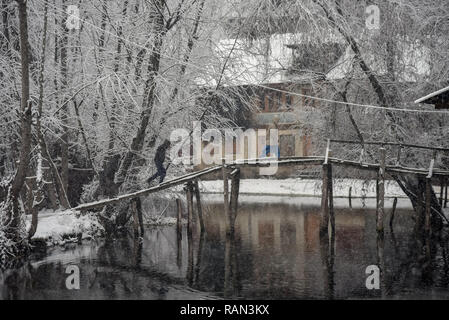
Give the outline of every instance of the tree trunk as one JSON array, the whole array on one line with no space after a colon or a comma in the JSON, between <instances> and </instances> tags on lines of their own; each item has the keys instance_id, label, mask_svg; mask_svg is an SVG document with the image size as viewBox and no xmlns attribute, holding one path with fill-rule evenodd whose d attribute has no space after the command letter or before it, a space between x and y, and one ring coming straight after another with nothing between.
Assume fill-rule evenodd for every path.
<instances>
[{"instance_id":1,"label":"tree trunk","mask_svg":"<svg viewBox=\"0 0 449 320\"><path fill-rule=\"evenodd\" d=\"M123 183L131 166L132 162L137 154L142 150L146 134L146 132L153 109L156 91L156 76L159 71L163 41L166 34L167 30L164 24L164 18L161 12L155 12L154 27L155 38L148 65L148 77L145 84L144 97L142 105L142 111L140 116L141 120L128 152L126 152L122 160L118 169L117 175L114 188L116 193ZM156 5L160 8L164 8L165 0L158 0Z\"/></svg>"},{"instance_id":2,"label":"tree trunk","mask_svg":"<svg viewBox=\"0 0 449 320\"><path fill-rule=\"evenodd\" d=\"M28 47L27 1L23 0L17 0L19 11L20 39L21 65L22 76L21 85L21 116L20 120L21 132L21 146L18 167L12 183L9 195L7 213L7 218L10 222L9 229L15 240L20 240L20 221L19 200L20 192L24 184L26 175L30 160L31 144L32 106L30 99L29 58Z\"/></svg>"},{"instance_id":3,"label":"tree trunk","mask_svg":"<svg viewBox=\"0 0 449 320\"><path fill-rule=\"evenodd\" d=\"M199 25L204 7L205 0L200 1L197 13L193 26L192 33L188 40L187 45L187 50L184 56L183 61L184 62L181 66L179 76L180 82L184 76L186 72L187 64L189 63L194 46L195 42L198 38ZM178 96L180 83L177 83L170 97L169 104L173 104ZM164 115L159 122L159 129L163 126L170 116L173 116L174 113L164 114ZM154 147L156 142L157 138L156 134L153 134L149 140L150 147ZM159 130L155 130L155 132L159 132Z\"/></svg>"},{"instance_id":4,"label":"tree trunk","mask_svg":"<svg viewBox=\"0 0 449 320\"><path fill-rule=\"evenodd\" d=\"M68 103L66 103L64 98L64 104L61 109L61 118L63 134L61 136L61 172L62 192L67 196L68 186L69 165L68 144L68 116L69 118L68 109ZM60 45L60 58L61 80L61 91L67 90L68 86L68 59L67 54L68 40L68 36L66 28L64 26L64 19L61 22L61 27L62 33ZM62 207L67 208L71 206L67 203L65 203L65 199L61 199L61 203ZM62 1L63 7L63 11L66 12L67 7L64 0Z\"/></svg>"},{"instance_id":5,"label":"tree trunk","mask_svg":"<svg viewBox=\"0 0 449 320\"><path fill-rule=\"evenodd\" d=\"M44 197L45 176L43 173L43 168L42 143L38 141L38 156L36 174L36 182L37 188L35 200L32 190L28 190L33 197L31 206L32 218L31 225L28 234L29 240L33 237L37 229L38 223L39 206ZM39 90L38 111L36 115L36 127L38 139L42 136L38 133L41 132L41 120L43 108L44 90L44 74L45 68L46 46L48 19L48 6L46 2L44 12L44 27L42 41L42 53L40 70L39 75ZM34 204L36 199L37 205Z\"/></svg>"}]
</instances>

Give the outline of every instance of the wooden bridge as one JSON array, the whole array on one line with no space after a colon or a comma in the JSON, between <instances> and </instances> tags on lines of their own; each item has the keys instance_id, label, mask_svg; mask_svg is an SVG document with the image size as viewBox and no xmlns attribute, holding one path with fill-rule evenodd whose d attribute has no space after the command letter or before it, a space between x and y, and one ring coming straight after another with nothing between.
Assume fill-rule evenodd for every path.
<instances>
[{"instance_id":1,"label":"wooden bridge","mask_svg":"<svg viewBox=\"0 0 449 320\"><path fill-rule=\"evenodd\" d=\"M430 234L430 218L432 213L439 215L444 221L449 222L445 215L431 205L431 197L432 179L436 177L441 184L439 201L442 208L447 206L447 194L449 170L434 168L435 156L436 152L449 152L449 149L387 143L367 143L381 145L379 152L379 163L369 163L363 161L363 153L359 162L331 157L330 143L358 143L349 141L328 140L325 156L292 157L275 159L271 158L265 158L238 160L227 163L222 158L222 164L184 175L167 181L155 186L140 191L90 203L82 204L74 208L74 210L85 211L96 209L123 201L134 199L184 184L187 200L187 210L188 230L192 231L193 201L193 195L196 197L198 219L202 231L204 226L198 182L200 178L220 171L222 172L224 204L224 212L227 219L227 230L233 230L237 213L240 179L240 169L246 167L262 167L274 165L281 166L318 166L322 168L321 216L320 235L328 232L330 226L333 234L335 231L335 220L333 204L333 177L332 170L333 166L338 166L368 171L377 173L377 231L383 235L385 211L384 207L386 174L392 175L409 174L423 177L426 182L425 199L422 199L425 217L425 231ZM398 153L398 159L395 165L386 165L386 145L397 145L399 150L405 147L434 150L434 156L430 161L428 169L400 166L400 151ZM180 226L180 204L178 200L178 229ZM231 179L231 191L227 184ZM139 223L134 215L135 225Z\"/></svg>"}]
</instances>

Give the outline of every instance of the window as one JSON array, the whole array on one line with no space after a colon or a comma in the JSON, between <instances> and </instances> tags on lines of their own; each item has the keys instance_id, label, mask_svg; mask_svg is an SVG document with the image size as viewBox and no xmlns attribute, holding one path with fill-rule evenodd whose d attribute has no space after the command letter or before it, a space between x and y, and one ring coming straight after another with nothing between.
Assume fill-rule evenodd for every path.
<instances>
[{"instance_id":1,"label":"window","mask_svg":"<svg viewBox=\"0 0 449 320\"><path fill-rule=\"evenodd\" d=\"M290 94L283 92L266 90L264 94L263 99L263 104L261 108L264 112L280 112L290 110L292 109L292 98Z\"/></svg>"}]
</instances>

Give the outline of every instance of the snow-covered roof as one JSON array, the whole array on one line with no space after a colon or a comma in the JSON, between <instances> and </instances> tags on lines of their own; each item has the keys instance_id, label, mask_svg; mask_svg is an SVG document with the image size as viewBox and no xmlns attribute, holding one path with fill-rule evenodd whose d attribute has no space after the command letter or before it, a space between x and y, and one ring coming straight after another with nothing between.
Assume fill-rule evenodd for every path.
<instances>
[{"instance_id":1,"label":"snow-covered roof","mask_svg":"<svg viewBox=\"0 0 449 320\"><path fill-rule=\"evenodd\" d=\"M222 84L228 86L234 86L281 83L289 81L297 81L296 76L288 73L288 69L292 66L295 56L295 49L298 45L314 43L334 43L345 44L345 40L339 34L329 30L328 32L306 33L292 33L274 34L266 38L259 38L254 40L240 39L222 39L218 41L213 49L218 56L221 65L216 67L211 74L218 74L226 62L226 67L223 75ZM399 40L396 42L400 55L402 69L397 71L396 78L402 82L416 82L430 73L430 50L418 43ZM327 73L326 78L330 80L340 80L349 77L364 77L360 69L353 63L355 55L351 48L347 46L346 50L331 70ZM386 59L382 55L378 55L368 50L362 50L362 56L372 70L378 75L386 75L388 71ZM203 86L215 86L218 78L214 76L208 79L204 78L198 80Z\"/></svg>"},{"instance_id":2,"label":"snow-covered roof","mask_svg":"<svg viewBox=\"0 0 449 320\"><path fill-rule=\"evenodd\" d=\"M293 59L292 49L287 47L294 42L295 34L275 34L263 39L258 39L251 41L244 39L224 39L220 40L215 49L216 53L220 56L220 61L226 64L224 75L225 82L229 85L245 85L265 83L278 83L287 80L286 71ZM211 85L215 85L213 79Z\"/></svg>"},{"instance_id":3,"label":"snow-covered roof","mask_svg":"<svg viewBox=\"0 0 449 320\"><path fill-rule=\"evenodd\" d=\"M397 70L396 78L401 82L417 82L420 77L428 75L430 72L430 49L416 43L408 43L397 40L396 45L401 53L401 65L403 66L401 70ZM361 75L360 70L354 62L355 54L349 45L345 52L332 69L327 73L326 78L330 80L340 80L346 78L350 75L356 77ZM371 69L378 75L385 75L388 73L387 62L383 56L375 54L368 50L362 50L362 57Z\"/></svg>"},{"instance_id":4,"label":"snow-covered roof","mask_svg":"<svg viewBox=\"0 0 449 320\"><path fill-rule=\"evenodd\" d=\"M226 63L222 84L229 86L235 86L261 84L272 84L281 83L292 80L292 75L287 73L292 64L294 57L294 51L297 46L301 44L318 42L323 43L331 43L344 42L343 38L331 30L320 33L291 33L273 34L268 37L251 40L245 39L222 39L218 41L213 49L218 56L221 64L216 70L211 70L211 74L217 74L217 71L221 72L224 65ZM207 86L216 86L216 79L213 77L208 79L204 78L196 80L202 85Z\"/></svg>"}]
</instances>

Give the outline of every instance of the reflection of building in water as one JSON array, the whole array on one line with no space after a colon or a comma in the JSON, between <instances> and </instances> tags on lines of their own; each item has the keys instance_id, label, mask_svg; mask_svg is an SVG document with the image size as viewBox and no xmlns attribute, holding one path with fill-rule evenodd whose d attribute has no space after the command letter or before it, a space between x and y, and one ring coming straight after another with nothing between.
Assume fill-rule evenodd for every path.
<instances>
[{"instance_id":1,"label":"reflection of building in water","mask_svg":"<svg viewBox=\"0 0 449 320\"><path fill-rule=\"evenodd\" d=\"M272 297L289 297L322 296L323 274L321 266L319 231L319 208L300 209L294 206L278 204L253 204L249 206L242 205L239 211L236 223L236 238L240 240L239 264L244 294L255 298ZM349 213L336 211L336 251L349 251L343 256L351 258L353 252L362 252L365 227L365 212L355 210ZM208 208L211 213L206 220L206 228L209 239L224 239L226 222L219 205L213 205Z\"/></svg>"},{"instance_id":2,"label":"reflection of building in water","mask_svg":"<svg viewBox=\"0 0 449 320\"><path fill-rule=\"evenodd\" d=\"M133 239L119 239L113 242L88 244L71 248L53 248L53 252L37 263L29 264L15 271L0 272L0 299L20 298L59 299L83 298L108 299L120 298L143 299L202 299L210 296L207 292L222 296L224 290L226 263L225 221L222 204L204 204L206 235L205 242L201 246L198 232L193 235L193 247L194 277L193 286L189 286L186 279L189 257L188 238L184 230L180 247L177 241L176 228L171 227L148 229L143 240L143 250L135 250ZM255 299L260 298L276 299L325 298L331 283L336 283L331 289L335 298L366 297L377 297L375 292L367 292L365 285L365 270L368 265L376 264L376 238L374 210L336 210L336 246L334 264L329 268L324 268L323 241L318 241L319 225L319 208L303 207L277 203L250 204L242 202L239 207L234 244L236 254L239 296ZM413 229L409 211L397 210L396 220L399 226L397 237L402 253L408 261L408 234L404 231ZM68 263L79 265L81 272L81 290L68 291L65 286L66 276L65 269ZM391 245L386 242L385 255L392 269L394 258L399 258ZM395 284L402 291L412 289L421 284L414 281L411 285ZM409 277L408 269L403 267L403 259L400 266L401 276ZM179 250L182 258L178 261ZM334 277L328 276L333 271Z\"/></svg>"}]
</instances>

